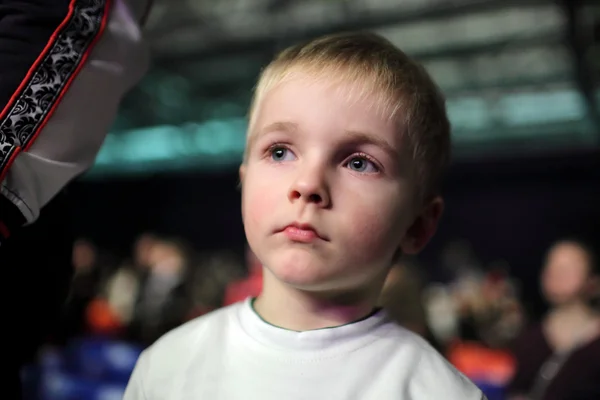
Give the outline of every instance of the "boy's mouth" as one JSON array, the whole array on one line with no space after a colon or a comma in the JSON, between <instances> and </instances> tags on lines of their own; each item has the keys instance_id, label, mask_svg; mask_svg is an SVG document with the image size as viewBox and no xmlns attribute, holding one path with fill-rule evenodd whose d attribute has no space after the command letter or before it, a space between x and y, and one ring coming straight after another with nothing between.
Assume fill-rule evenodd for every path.
<instances>
[{"instance_id":1,"label":"boy's mouth","mask_svg":"<svg viewBox=\"0 0 600 400\"><path fill-rule=\"evenodd\" d=\"M291 241L305 243L310 243L316 240L321 240L328 241L328 239L319 233L315 227L309 224L303 223L295 222L286 226L278 232L282 233L290 239Z\"/></svg>"}]
</instances>

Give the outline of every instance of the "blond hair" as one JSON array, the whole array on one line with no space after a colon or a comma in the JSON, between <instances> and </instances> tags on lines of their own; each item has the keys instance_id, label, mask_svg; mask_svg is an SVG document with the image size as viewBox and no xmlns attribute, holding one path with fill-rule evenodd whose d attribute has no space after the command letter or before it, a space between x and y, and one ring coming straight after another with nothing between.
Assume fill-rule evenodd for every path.
<instances>
[{"instance_id":1,"label":"blond hair","mask_svg":"<svg viewBox=\"0 0 600 400\"><path fill-rule=\"evenodd\" d=\"M360 95L376 95L382 107L378 108L388 117L396 119L399 123L399 130L403 135L403 141L415 161L420 194L425 197L431 197L438 192L441 178L450 158L450 124L446 113L445 100L439 89L424 68L383 37L370 33L357 32L330 35L287 48L276 56L274 60L263 70L256 86L249 112L249 129L248 138L252 137L259 107L266 94L277 85L296 76L305 74L330 80L338 79L356 85Z\"/></svg>"}]
</instances>

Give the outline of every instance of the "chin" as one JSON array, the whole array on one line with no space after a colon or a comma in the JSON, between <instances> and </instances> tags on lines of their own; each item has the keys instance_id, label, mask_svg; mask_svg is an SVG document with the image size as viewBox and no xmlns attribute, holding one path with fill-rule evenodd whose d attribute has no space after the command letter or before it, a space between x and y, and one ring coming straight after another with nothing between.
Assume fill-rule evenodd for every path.
<instances>
[{"instance_id":1,"label":"chin","mask_svg":"<svg viewBox=\"0 0 600 400\"><path fill-rule=\"evenodd\" d=\"M546 298L549 304L554 307L558 307L566 305L574 302L578 299L576 297L564 295L550 295L546 297Z\"/></svg>"},{"instance_id":2,"label":"chin","mask_svg":"<svg viewBox=\"0 0 600 400\"><path fill-rule=\"evenodd\" d=\"M289 286L304 290L321 290L329 288L335 279L331 265L318 257L310 251L298 249L288 250L280 254L275 255L270 261L267 267L276 278L281 282Z\"/></svg>"}]
</instances>

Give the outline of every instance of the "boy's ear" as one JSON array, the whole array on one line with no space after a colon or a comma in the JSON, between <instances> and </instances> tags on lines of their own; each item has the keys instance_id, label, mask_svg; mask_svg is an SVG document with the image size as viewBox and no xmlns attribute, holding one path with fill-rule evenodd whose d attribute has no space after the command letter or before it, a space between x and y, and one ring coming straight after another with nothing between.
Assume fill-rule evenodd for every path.
<instances>
[{"instance_id":1,"label":"boy's ear","mask_svg":"<svg viewBox=\"0 0 600 400\"><path fill-rule=\"evenodd\" d=\"M444 202L442 198L437 196L426 205L422 210L406 233L400 244L400 249L403 254L412 255L419 253L425 246L436 232L438 224L444 209Z\"/></svg>"}]
</instances>

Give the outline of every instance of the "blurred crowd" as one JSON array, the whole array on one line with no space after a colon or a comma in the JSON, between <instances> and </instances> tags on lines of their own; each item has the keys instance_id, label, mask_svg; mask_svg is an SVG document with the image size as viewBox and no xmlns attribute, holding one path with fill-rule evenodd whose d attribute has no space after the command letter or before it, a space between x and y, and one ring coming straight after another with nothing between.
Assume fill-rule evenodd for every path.
<instances>
[{"instance_id":1,"label":"blurred crowd","mask_svg":"<svg viewBox=\"0 0 600 400\"><path fill-rule=\"evenodd\" d=\"M522 289L518 281L511 276L509 265L501 260L486 266L480 262L468 240L458 240L446 244L433 274L431 266L421 266L418 259L401 259L390 271L379 302L397 322L425 338L461 371L475 381L490 383L505 388L512 384L512 392L519 393L541 384L537 374L557 346L572 351L579 348L596 354L600 361L600 288L598 284L597 265L591 248L576 240L562 240L549 247L546 259L541 261L540 287L549 307L548 313L543 316L528 314L522 300ZM143 234L133 244L130 256L122 260L112 257L89 240L79 239L73 249L74 280L59 332L54 339L63 343L82 337L100 337L148 346L166 332L187 321L221 307L260 293L262 279L260 263L249 250L244 257L231 253L223 252L201 254L179 239ZM540 288L526 288L534 292Z\"/></svg>"},{"instance_id":2,"label":"blurred crowd","mask_svg":"<svg viewBox=\"0 0 600 400\"><path fill-rule=\"evenodd\" d=\"M247 269L244 262L231 253L200 254L196 252L182 240L143 234L134 243L130 257L119 261L83 238L75 242L73 252L73 263L75 270L72 288L65 310L61 331L57 336L63 339L83 335L99 335L127 340L149 345L164 333L193 318L222 306L224 293L229 284L244 277Z\"/></svg>"}]
</instances>

